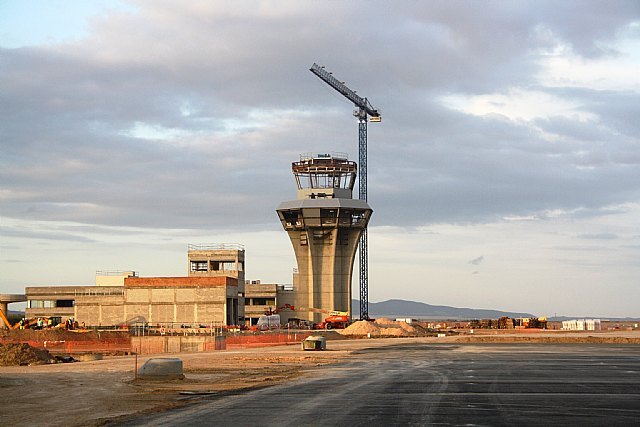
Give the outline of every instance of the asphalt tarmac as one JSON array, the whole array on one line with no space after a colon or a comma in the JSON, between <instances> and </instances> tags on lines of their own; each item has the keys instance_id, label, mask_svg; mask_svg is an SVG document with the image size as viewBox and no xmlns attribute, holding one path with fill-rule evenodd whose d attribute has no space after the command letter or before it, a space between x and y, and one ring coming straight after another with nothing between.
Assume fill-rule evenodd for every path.
<instances>
[{"instance_id":1,"label":"asphalt tarmac","mask_svg":"<svg viewBox=\"0 0 640 427\"><path fill-rule=\"evenodd\" d=\"M135 419L124 425L183 426L221 425L232 426L426 426L436 425L487 426L535 426L640 425L640 345L536 344L403 344L364 350L344 365L317 368L311 376L288 383L239 395L211 399L171 411Z\"/></svg>"}]
</instances>

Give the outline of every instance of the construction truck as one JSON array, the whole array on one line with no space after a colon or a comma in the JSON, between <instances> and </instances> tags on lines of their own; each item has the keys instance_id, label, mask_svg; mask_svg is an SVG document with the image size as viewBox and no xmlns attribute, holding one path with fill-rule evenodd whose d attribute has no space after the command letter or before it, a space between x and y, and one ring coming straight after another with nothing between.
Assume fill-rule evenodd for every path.
<instances>
[{"instance_id":1,"label":"construction truck","mask_svg":"<svg viewBox=\"0 0 640 427\"><path fill-rule=\"evenodd\" d=\"M348 315L332 315L325 318L323 322L317 324L317 329L343 329L347 327L350 323L350 319Z\"/></svg>"},{"instance_id":2,"label":"construction truck","mask_svg":"<svg viewBox=\"0 0 640 427\"><path fill-rule=\"evenodd\" d=\"M38 317L22 319L21 321L17 322L12 326L9 321L4 312L0 309L0 317L7 328L12 330L21 329L34 329L55 328L59 328L65 325L61 323L61 317ZM38 326L38 318L41 322L41 326Z\"/></svg>"},{"instance_id":3,"label":"construction truck","mask_svg":"<svg viewBox=\"0 0 640 427\"><path fill-rule=\"evenodd\" d=\"M297 312L310 312L328 314L329 316L324 319L324 321L315 325L314 329L345 329L350 323L350 318L348 312L321 309L317 308L297 307L290 304L286 304L270 312L273 315L285 310Z\"/></svg>"}]
</instances>

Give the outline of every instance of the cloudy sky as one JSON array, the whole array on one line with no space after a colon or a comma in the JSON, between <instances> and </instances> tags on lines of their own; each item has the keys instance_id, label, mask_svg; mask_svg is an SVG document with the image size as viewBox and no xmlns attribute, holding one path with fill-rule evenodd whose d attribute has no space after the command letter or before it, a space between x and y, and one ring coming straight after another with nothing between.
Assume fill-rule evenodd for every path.
<instances>
[{"instance_id":1,"label":"cloudy sky","mask_svg":"<svg viewBox=\"0 0 640 427\"><path fill-rule=\"evenodd\" d=\"M247 278L289 284L296 259L274 211L279 202L296 198L290 166L304 151L342 151L357 161L357 126L350 103L307 70L317 61L382 111L383 122L369 124L369 202L374 211L369 233L371 302L395 298L452 306L525 311L541 315L640 316L640 3L636 1L396 1L46 1L0 1L0 292L23 292L26 285L92 285L96 269L134 269L144 276L187 275L186 247L190 243L234 242L246 245Z\"/></svg>"}]
</instances>

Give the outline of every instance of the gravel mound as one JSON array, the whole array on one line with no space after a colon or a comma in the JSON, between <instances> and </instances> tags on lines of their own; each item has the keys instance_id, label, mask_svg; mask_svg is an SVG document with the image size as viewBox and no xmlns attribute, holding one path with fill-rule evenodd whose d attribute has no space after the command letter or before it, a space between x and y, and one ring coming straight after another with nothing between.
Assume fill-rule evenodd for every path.
<instances>
[{"instance_id":1,"label":"gravel mound","mask_svg":"<svg viewBox=\"0 0 640 427\"><path fill-rule=\"evenodd\" d=\"M410 325L405 322L395 321L385 318L380 318L373 321L359 321L355 322L343 330L339 331L340 334L345 335L364 336L368 335L377 337L382 336L421 336L425 334L423 330Z\"/></svg>"},{"instance_id":2,"label":"gravel mound","mask_svg":"<svg viewBox=\"0 0 640 427\"><path fill-rule=\"evenodd\" d=\"M10 343L8 344L0 344L0 366L11 366L34 365L53 363L57 361L47 350L37 349L25 343Z\"/></svg>"},{"instance_id":3,"label":"gravel mound","mask_svg":"<svg viewBox=\"0 0 640 427\"><path fill-rule=\"evenodd\" d=\"M345 329L339 331L340 334L345 335L365 335L370 334L373 336L380 336L380 329L375 323L367 321L361 320L353 323Z\"/></svg>"}]
</instances>

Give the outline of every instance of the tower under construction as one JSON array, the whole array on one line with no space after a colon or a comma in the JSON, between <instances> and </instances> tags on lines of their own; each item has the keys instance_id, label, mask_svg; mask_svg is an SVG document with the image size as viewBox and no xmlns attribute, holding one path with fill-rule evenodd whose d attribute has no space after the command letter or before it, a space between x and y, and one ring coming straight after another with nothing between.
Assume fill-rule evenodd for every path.
<instances>
[{"instance_id":1,"label":"tower under construction","mask_svg":"<svg viewBox=\"0 0 640 427\"><path fill-rule=\"evenodd\" d=\"M359 238L367 226L372 210L366 201L351 198L357 172L356 162L350 161L345 153L301 154L299 161L292 163L292 171L298 188L296 200L281 203L277 210L280 220L291 241L297 261L297 270L293 283L295 304L299 309L296 317L315 322L321 321L326 312L338 311L351 313L351 289L353 266ZM303 311L304 306L311 310Z\"/></svg>"}]
</instances>

